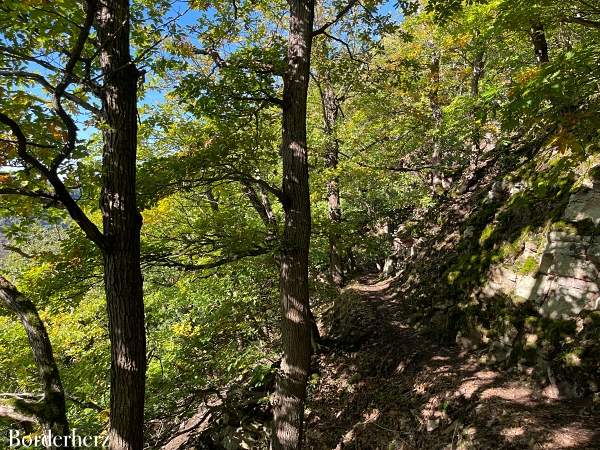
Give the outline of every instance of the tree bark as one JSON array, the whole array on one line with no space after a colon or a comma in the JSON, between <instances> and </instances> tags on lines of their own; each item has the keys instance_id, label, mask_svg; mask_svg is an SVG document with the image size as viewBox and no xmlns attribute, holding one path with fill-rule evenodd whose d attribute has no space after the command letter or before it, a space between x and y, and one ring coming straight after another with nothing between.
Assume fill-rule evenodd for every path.
<instances>
[{"instance_id":1,"label":"tree bark","mask_svg":"<svg viewBox=\"0 0 600 450\"><path fill-rule=\"evenodd\" d=\"M549 55L548 46L544 29L543 24L537 21L532 21L530 33L534 49L535 56L538 64L543 65L549 62Z\"/></svg>"},{"instance_id":2,"label":"tree bark","mask_svg":"<svg viewBox=\"0 0 600 450\"><path fill-rule=\"evenodd\" d=\"M130 57L130 13L128 0L105 0L101 4L96 21L96 26L101 49L100 62L104 79L104 85L101 96L105 125L103 129L104 146L103 150L101 206L106 247L104 251L104 274L111 343L111 400L109 446L110 450L141 450L143 446L144 400L146 361L146 348L143 297L143 282L140 264L140 231L142 220L137 208L136 187L137 117L137 84L139 74Z\"/></svg>"},{"instance_id":3,"label":"tree bark","mask_svg":"<svg viewBox=\"0 0 600 450\"><path fill-rule=\"evenodd\" d=\"M259 186L257 190L248 182L242 182L244 189L244 193L249 200L265 226L266 232L266 241L271 242L278 238L278 228L277 219L272 209L270 201L268 196L264 189Z\"/></svg>"},{"instance_id":4,"label":"tree bark","mask_svg":"<svg viewBox=\"0 0 600 450\"><path fill-rule=\"evenodd\" d=\"M439 166L441 159L441 144L439 135L441 128L443 119L441 106L439 100L440 70L440 56L438 52L434 50L429 67L430 71L430 82L429 99L435 134L433 138L432 163L433 166ZM441 171L437 168L432 169L432 178L431 182L433 191L436 192L439 186L441 186L443 181Z\"/></svg>"},{"instance_id":5,"label":"tree bark","mask_svg":"<svg viewBox=\"0 0 600 450\"><path fill-rule=\"evenodd\" d=\"M481 49L475 52L472 64L472 71L470 91L471 98L476 102L472 112L473 125L474 129L472 135L472 158L471 162L476 166L478 164L481 152L481 139L480 124L476 121L481 112L481 109L477 102L479 96L480 86L480 81L484 73L485 61L485 51Z\"/></svg>"},{"instance_id":6,"label":"tree bark","mask_svg":"<svg viewBox=\"0 0 600 450\"><path fill-rule=\"evenodd\" d=\"M303 424L307 382L312 350L311 345L311 324L308 283L308 258L311 228L311 220L308 175L308 158L306 128L306 117L314 9L314 0L289 0L290 15L287 62L283 92L283 118L281 154L283 162L283 203L285 218L280 265L281 318L283 357L276 384L276 390L273 400L274 426L271 449L299 449L303 440Z\"/></svg>"},{"instance_id":7,"label":"tree bark","mask_svg":"<svg viewBox=\"0 0 600 450\"><path fill-rule=\"evenodd\" d=\"M485 54L484 50L479 50L475 53L472 65L472 70L471 85L470 94L472 98L477 98L479 95L480 85L480 81L484 73L485 59L484 61Z\"/></svg>"},{"instance_id":8,"label":"tree bark","mask_svg":"<svg viewBox=\"0 0 600 450\"><path fill-rule=\"evenodd\" d=\"M339 287L343 285L343 274L342 259L340 254L339 245L340 237L337 228L342 218L339 187L339 177L336 175L332 175L327 182L328 210L329 219L332 226L328 236L329 244L330 276L332 283ZM322 98L324 126L325 131L328 137L325 160L325 165L327 168L335 171L338 166L339 154L339 142L335 135L335 130L338 119L340 108L339 101L332 86L327 81L321 92Z\"/></svg>"},{"instance_id":9,"label":"tree bark","mask_svg":"<svg viewBox=\"0 0 600 450\"><path fill-rule=\"evenodd\" d=\"M43 397L41 402L29 405L24 400L15 401L13 405L0 405L0 416L5 415L14 420L28 422L34 416L45 434L51 432L53 436L66 436L70 433L66 413L65 396L58 368L54 356L50 340L45 326L40 317L34 304L20 293L8 280L0 275L0 299L4 306L17 316L26 332L43 389ZM23 408L18 408L21 402Z\"/></svg>"}]
</instances>

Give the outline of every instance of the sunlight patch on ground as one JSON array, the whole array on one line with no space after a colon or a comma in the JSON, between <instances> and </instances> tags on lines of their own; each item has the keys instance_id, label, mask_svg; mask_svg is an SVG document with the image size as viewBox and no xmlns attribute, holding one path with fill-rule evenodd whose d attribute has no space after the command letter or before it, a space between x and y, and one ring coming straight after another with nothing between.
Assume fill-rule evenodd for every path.
<instances>
[{"instance_id":1,"label":"sunlight patch on ground","mask_svg":"<svg viewBox=\"0 0 600 450\"><path fill-rule=\"evenodd\" d=\"M552 431L549 442L543 446L543 448L554 449L579 448L584 445L591 443L592 437L592 433L591 431L572 426L566 426Z\"/></svg>"},{"instance_id":2,"label":"sunlight patch on ground","mask_svg":"<svg viewBox=\"0 0 600 450\"><path fill-rule=\"evenodd\" d=\"M521 436L525 433L525 429L523 427L517 426L519 427L514 427L506 428L501 431L501 435L511 442L516 438Z\"/></svg>"},{"instance_id":3,"label":"sunlight patch on ground","mask_svg":"<svg viewBox=\"0 0 600 450\"><path fill-rule=\"evenodd\" d=\"M504 386L486 389L482 392L481 397L482 400L486 400L494 398L498 398L515 403L523 404L524 405L533 403L532 395L533 391L528 387L523 386L518 383L510 383Z\"/></svg>"}]
</instances>

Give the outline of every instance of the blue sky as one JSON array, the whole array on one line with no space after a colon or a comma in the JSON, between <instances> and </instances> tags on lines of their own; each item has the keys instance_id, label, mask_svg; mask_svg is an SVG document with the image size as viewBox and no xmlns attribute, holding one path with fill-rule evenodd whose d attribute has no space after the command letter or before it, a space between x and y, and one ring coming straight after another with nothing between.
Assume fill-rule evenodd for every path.
<instances>
[{"instance_id":1,"label":"blue sky","mask_svg":"<svg viewBox=\"0 0 600 450\"><path fill-rule=\"evenodd\" d=\"M196 24L201 17L209 18L216 13L210 10L206 11L188 10L187 5L187 1L175 1L165 19L167 21L176 17L187 10L187 12L177 19L177 24L182 27L186 27ZM140 106L152 106L157 105L165 101L164 94L156 90L148 90L142 99L140 99ZM75 117L79 130L79 138L84 140L90 137L97 129L86 126L84 122L88 117L84 114ZM400 21L401 17L395 1L385 1L379 8L380 14L388 14L396 21ZM49 74L47 70L35 64L32 63L27 65L27 70L39 73L46 76ZM39 85L35 85L31 88L31 92L44 98L49 98L45 91ZM191 38L193 44L199 44L192 36Z\"/></svg>"}]
</instances>

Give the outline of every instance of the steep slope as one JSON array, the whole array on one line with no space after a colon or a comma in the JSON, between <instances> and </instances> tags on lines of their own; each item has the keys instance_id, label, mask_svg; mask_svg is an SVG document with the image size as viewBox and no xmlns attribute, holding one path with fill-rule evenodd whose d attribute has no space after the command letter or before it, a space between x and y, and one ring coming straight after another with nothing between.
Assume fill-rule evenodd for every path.
<instances>
[{"instance_id":1,"label":"steep slope","mask_svg":"<svg viewBox=\"0 0 600 450\"><path fill-rule=\"evenodd\" d=\"M508 146L478 169L465 174L462 180L435 205L402 229L402 233L422 242L413 255L395 255L398 280L411 307L410 321L430 330L442 342L457 342L465 349L483 349L488 363L530 372L544 385L550 385L559 397L577 397L597 393L599 388L600 306L598 283L598 264L600 256L600 176L598 152L561 152L555 147L545 148L536 144L527 146Z\"/></svg>"}]
</instances>

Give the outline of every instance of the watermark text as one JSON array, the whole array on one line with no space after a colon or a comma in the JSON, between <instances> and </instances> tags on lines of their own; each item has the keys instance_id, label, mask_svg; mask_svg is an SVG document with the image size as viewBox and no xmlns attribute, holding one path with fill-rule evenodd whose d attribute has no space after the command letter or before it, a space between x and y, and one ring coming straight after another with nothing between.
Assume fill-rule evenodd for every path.
<instances>
[{"instance_id":1,"label":"watermark text","mask_svg":"<svg viewBox=\"0 0 600 450\"><path fill-rule=\"evenodd\" d=\"M9 429L8 444L9 448L40 448L38 447L48 448L108 448L108 437L94 436L85 436L78 434L77 429L73 429L69 435L64 436L60 435L56 435L49 431L41 435L23 435L20 430Z\"/></svg>"}]
</instances>

